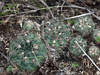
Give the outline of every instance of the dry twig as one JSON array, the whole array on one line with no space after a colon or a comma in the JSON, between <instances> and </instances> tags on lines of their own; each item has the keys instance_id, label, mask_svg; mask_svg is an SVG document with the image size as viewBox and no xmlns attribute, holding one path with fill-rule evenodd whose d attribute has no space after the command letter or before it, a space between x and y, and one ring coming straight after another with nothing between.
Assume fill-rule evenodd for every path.
<instances>
[{"instance_id":1,"label":"dry twig","mask_svg":"<svg viewBox=\"0 0 100 75\"><path fill-rule=\"evenodd\" d=\"M61 21L69 19L77 18L88 15L95 13L93 12L89 12L91 13L86 13L84 14L71 17L69 17L58 21Z\"/></svg>"},{"instance_id":2,"label":"dry twig","mask_svg":"<svg viewBox=\"0 0 100 75\"><path fill-rule=\"evenodd\" d=\"M96 68L100 71L100 69L95 63L87 54L78 43L76 40L75 42L79 47L82 51L88 58Z\"/></svg>"},{"instance_id":3,"label":"dry twig","mask_svg":"<svg viewBox=\"0 0 100 75\"><path fill-rule=\"evenodd\" d=\"M54 20L55 18L52 12L46 3L42 0L39 1L42 2L49 10L53 18Z\"/></svg>"},{"instance_id":4,"label":"dry twig","mask_svg":"<svg viewBox=\"0 0 100 75\"><path fill-rule=\"evenodd\" d=\"M20 71L14 63L9 60L9 58L4 55L4 54L0 52L1 55L5 57L8 61L10 61L10 62L14 67Z\"/></svg>"}]
</instances>

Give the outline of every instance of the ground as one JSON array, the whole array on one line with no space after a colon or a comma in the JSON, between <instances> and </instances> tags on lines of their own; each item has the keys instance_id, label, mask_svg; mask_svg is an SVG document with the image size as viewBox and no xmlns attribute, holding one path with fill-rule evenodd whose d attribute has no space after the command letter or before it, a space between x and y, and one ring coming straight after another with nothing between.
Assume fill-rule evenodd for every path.
<instances>
[{"instance_id":1,"label":"ground","mask_svg":"<svg viewBox=\"0 0 100 75\"><path fill-rule=\"evenodd\" d=\"M72 38L78 35L82 36L83 38L87 40L88 44L88 50L92 43L92 45L98 46L98 48L100 48L100 44L95 41L92 36L93 32L85 36L84 36L77 31L78 30L73 30L72 25L73 27L73 23L71 24L77 17L75 16L81 15L83 14L92 12L93 13L89 15L92 19L93 20L95 25L95 29L99 28L100 26L100 7L100 0L86 0L88 1L82 0L43 0L41 3L41 1L35 0L4 0L0 1L0 75L40 75L100 75L100 73L98 70L85 55L81 55L80 57L75 56L74 54L70 52L68 47L69 45L69 41L66 45L66 46L59 51L60 50L51 51L50 54L51 58L49 60L49 58L45 61L43 61L39 67L34 71L20 70L16 69L11 62L12 62L10 58L9 57L10 51L9 46L11 41L12 42L18 34L19 35L24 34L28 32L32 32L32 29L31 31L27 31L22 28L22 26L26 20L30 20L37 23L41 26L41 30L42 28L42 26L46 27L48 23L56 22L60 21L66 24L69 24L69 29L71 30L72 34L73 35L69 38ZM96 64L99 68L100 66L100 62L98 59L99 57L95 58L92 58L92 59ZM11 71L7 71L7 69L9 66L10 65L11 65L13 72L10 70ZM65 18L70 18L70 20L69 20ZM50 10L48 9L50 6ZM44 4L43 1L45 2ZM35 11L30 11L33 10ZM51 9L51 13L50 11ZM81 8L82 7L84 8ZM85 8L87 9L84 9Z\"/></svg>"}]
</instances>

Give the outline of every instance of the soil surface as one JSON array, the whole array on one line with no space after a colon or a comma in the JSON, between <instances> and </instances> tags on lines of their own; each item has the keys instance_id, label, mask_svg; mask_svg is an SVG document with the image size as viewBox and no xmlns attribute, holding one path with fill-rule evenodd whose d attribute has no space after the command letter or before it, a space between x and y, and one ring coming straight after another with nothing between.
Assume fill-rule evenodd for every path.
<instances>
[{"instance_id":1,"label":"soil surface","mask_svg":"<svg viewBox=\"0 0 100 75\"><path fill-rule=\"evenodd\" d=\"M19 70L12 64L11 63L12 61L9 56L10 52L9 46L11 42L15 39L17 35L33 32L32 30L28 31L23 29L23 27L22 27L25 21L29 20L28 19L34 22L35 22L41 26L41 30L43 25L45 28L49 23L60 22L62 22L66 24L69 24L69 28L72 34L73 35L69 38L72 38L78 35L82 36L85 40L87 40L88 45L86 54L87 53L90 46L93 45L97 46L100 50L100 44L95 41L92 36L93 32L93 31L87 35L85 36L84 36L77 31L72 28L73 27L73 23L70 23L72 22L77 18L76 16L92 12L94 14L87 15L91 17L95 24L95 29L100 28L100 0L42 0L46 3L43 4L41 1L37 0L0 0L0 75L100 75L100 73L98 70L84 54L80 56L81 57L76 56L70 52L68 47L70 42L67 43L66 46L59 51L60 50L51 51L50 54L51 58L48 60L42 62L41 65L35 71ZM100 62L98 59L99 57L91 59L94 61L99 68L100 66ZM12 71L7 71L7 69L9 66L10 64L12 66ZM71 65L76 63L78 63L78 65L74 67ZM66 18L70 18L70 19L70 21L67 19ZM50 10L48 9L50 6ZM75 18L71 18L69 17L73 17ZM51 9L51 13L50 11ZM46 4L48 5L45 5ZM10 12L7 12L8 11Z\"/></svg>"}]
</instances>

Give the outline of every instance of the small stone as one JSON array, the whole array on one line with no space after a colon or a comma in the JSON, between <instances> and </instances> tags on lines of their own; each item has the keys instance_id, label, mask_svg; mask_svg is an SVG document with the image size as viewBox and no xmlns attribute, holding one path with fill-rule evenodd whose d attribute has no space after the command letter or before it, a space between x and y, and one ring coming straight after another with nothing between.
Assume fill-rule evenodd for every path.
<instances>
[{"instance_id":1,"label":"small stone","mask_svg":"<svg viewBox=\"0 0 100 75\"><path fill-rule=\"evenodd\" d=\"M17 72L17 68L12 68L13 75L14 74Z\"/></svg>"},{"instance_id":2,"label":"small stone","mask_svg":"<svg viewBox=\"0 0 100 75\"><path fill-rule=\"evenodd\" d=\"M3 41L3 39L4 38L0 37L0 41Z\"/></svg>"},{"instance_id":3,"label":"small stone","mask_svg":"<svg viewBox=\"0 0 100 75\"><path fill-rule=\"evenodd\" d=\"M24 72L18 72L18 75L24 75Z\"/></svg>"},{"instance_id":4,"label":"small stone","mask_svg":"<svg viewBox=\"0 0 100 75\"><path fill-rule=\"evenodd\" d=\"M4 67L0 67L0 74L4 72Z\"/></svg>"}]
</instances>

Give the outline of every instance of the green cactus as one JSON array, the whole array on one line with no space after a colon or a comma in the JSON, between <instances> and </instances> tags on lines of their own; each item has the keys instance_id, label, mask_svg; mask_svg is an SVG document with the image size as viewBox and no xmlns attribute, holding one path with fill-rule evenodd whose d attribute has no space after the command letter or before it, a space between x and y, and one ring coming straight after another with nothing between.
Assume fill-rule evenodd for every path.
<instances>
[{"instance_id":1,"label":"green cactus","mask_svg":"<svg viewBox=\"0 0 100 75\"><path fill-rule=\"evenodd\" d=\"M30 20L28 20L24 22L23 28L27 30L32 30L30 29L34 28L34 23Z\"/></svg>"},{"instance_id":2,"label":"green cactus","mask_svg":"<svg viewBox=\"0 0 100 75\"><path fill-rule=\"evenodd\" d=\"M87 41L82 38L81 36L76 36L78 37L74 37L70 42L70 46L69 46L71 53L76 54L74 55L79 56L83 53L79 47L75 42L76 40L83 49L85 52L87 49L86 50L87 46Z\"/></svg>"},{"instance_id":3,"label":"green cactus","mask_svg":"<svg viewBox=\"0 0 100 75\"><path fill-rule=\"evenodd\" d=\"M87 16L83 16L85 17L81 17L75 20L75 24L74 25L76 30L77 30L82 34L87 34L91 32L94 28L94 23L92 19Z\"/></svg>"},{"instance_id":4,"label":"green cactus","mask_svg":"<svg viewBox=\"0 0 100 75\"><path fill-rule=\"evenodd\" d=\"M92 57L100 56L99 55L99 48L96 46L91 46L89 49L88 54Z\"/></svg>"},{"instance_id":5,"label":"green cactus","mask_svg":"<svg viewBox=\"0 0 100 75\"><path fill-rule=\"evenodd\" d=\"M46 50L44 43L42 43L40 37L35 35L32 33L24 35L22 35L18 36L15 40L10 43L10 48L11 52L10 53L10 57L13 61L13 62L17 63L17 64L20 69L27 70L35 70L39 65L40 67L41 62L45 59L46 59L47 55Z\"/></svg>"},{"instance_id":6,"label":"green cactus","mask_svg":"<svg viewBox=\"0 0 100 75\"><path fill-rule=\"evenodd\" d=\"M93 37L96 41L96 42L100 43L100 27L99 29L95 29L93 33Z\"/></svg>"},{"instance_id":7,"label":"green cactus","mask_svg":"<svg viewBox=\"0 0 100 75\"><path fill-rule=\"evenodd\" d=\"M58 48L63 47L65 46L67 42L66 38L68 38L70 34L71 34L69 29L68 29L66 24L62 23L55 22L57 23L53 23L47 26L44 30L44 35L50 46Z\"/></svg>"}]
</instances>

